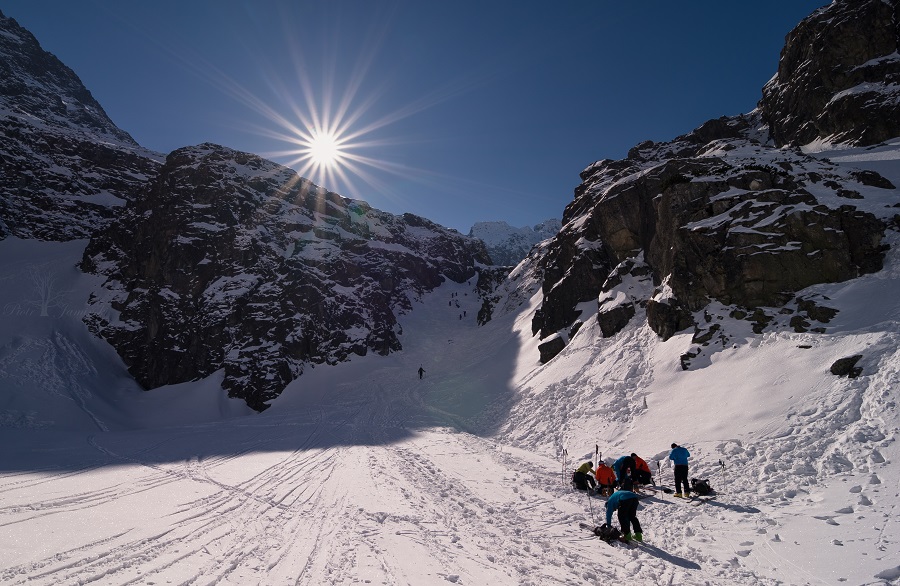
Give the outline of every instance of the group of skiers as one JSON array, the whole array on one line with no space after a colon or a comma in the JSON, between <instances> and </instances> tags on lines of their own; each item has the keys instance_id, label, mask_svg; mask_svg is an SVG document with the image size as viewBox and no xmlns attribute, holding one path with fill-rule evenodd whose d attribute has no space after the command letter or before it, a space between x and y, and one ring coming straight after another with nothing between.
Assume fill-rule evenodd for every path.
<instances>
[{"instance_id":1,"label":"group of skiers","mask_svg":"<svg viewBox=\"0 0 900 586\"><path fill-rule=\"evenodd\" d=\"M606 526L611 528L613 512L617 512L622 535L625 540L643 541L643 533L637 514L639 495L637 486L653 484L651 469L647 463L635 453L616 459L611 467L601 460L597 462L596 470L592 461L587 461L580 465L573 474L572 481L576 488L593 491L608 497L606 504ZM690 454L686 448L673 443L668 459L674 464L674 476L676 487L675 497L686 498L690 496L690 488L688 484L688 461Z\"/></svg>"}]
</instances>

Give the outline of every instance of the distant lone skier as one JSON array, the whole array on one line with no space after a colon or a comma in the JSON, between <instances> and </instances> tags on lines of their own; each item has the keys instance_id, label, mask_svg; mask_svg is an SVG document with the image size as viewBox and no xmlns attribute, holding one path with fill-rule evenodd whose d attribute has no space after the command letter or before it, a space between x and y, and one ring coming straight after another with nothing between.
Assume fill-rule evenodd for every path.
<instances>
[{"instance_id":1,"label":"distant lone skier","mask_svg":"<svg viewBox=\"0 0 900 586\"><path fill-rule=\"evenodd\" d=\"M418 370L418 372L420 380L423 378L425 371L422 367L421 364Z\"/></svg>"},{"instance_id":2,"label":"distant lone skier","mask_svg":"<svg viewBox=\"0 0 900 586\"><path fill-rule=\"evenodd\" d=\"M689 451L675 443L671 444L672 449L670 453L669 458L674 464L675 493L674 497L689 497L690 491L688 480L689 469L688 462L690 455Z\"/></svg>"}]
</instances>

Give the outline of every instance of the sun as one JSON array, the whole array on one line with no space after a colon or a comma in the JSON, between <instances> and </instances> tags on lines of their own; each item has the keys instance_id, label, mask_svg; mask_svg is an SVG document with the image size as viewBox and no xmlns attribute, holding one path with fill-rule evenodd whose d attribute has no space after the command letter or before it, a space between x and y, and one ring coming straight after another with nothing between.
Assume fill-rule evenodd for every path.
<instances>
[{"instance_id":1,"label":"sun","mask_svg":"<svg viewBox=\"0 0 900 586\"><path fill-rule=\"evenodd\" d=\"M335 134L328 132L313 132L307 144L307 154L313 164L320 167L333 169L339 166L342 160L344 154L341 149L341 141Z\"/></svg>"}]
</instances>

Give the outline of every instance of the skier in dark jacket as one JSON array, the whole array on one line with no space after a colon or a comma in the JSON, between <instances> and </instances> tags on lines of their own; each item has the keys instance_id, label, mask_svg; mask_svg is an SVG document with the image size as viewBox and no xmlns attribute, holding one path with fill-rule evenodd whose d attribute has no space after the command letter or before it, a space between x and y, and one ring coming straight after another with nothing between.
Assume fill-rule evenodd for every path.
<instances>
[{"instance_id":1,"label":"skier in dark jacket","mask_svg":"<svg viewBox=\"0 0 900 586\"><path fill-rule=\"evenodd\" d=\"M636 515L639 502L639 495L633 492L626 490L617 490L606 502L606 525L611 527L613 511L618 511L618 517L624 539L629 540L633 538L638 541L643 541L642 530ZM632 527L635 533L630 532Z\"/></svg>"},{"instance_id":2,"label":"skier in dark jacket","mask_svg":"<svg viewBox=\"0 0 900 586\"><path fill-rule=\"evenodd\" d=\"M690 491L688 480L689 469L688 462L690 455L689 451L675 443L671 444L672 449L670 453L669 460L675 464L674 469L674 475L676 488L675 497L689 497Z\"/></svg>"},{"instance_id":3,"label":"skier in dark jacket","mask_svg":"<svg viewBox=\"0 0 900 586\"><path fill-rule=\"evenodd\" d=\"M420 364L420 366L418 370L419 378L422 379L425 372L425 371Z\"/></svg>"},{"instance_id":4,"label":"skier in dark jacket","mask_svg":"<svg viewBox=\"0 0 900 586\"><path fill-rule=\"evenodd\" d=\"M633 480L635 465L635 460L630 456L622 456L614 462L613 467L616 474L618 484L621 488L626 477Z\"/></svg>"}]
</instances>

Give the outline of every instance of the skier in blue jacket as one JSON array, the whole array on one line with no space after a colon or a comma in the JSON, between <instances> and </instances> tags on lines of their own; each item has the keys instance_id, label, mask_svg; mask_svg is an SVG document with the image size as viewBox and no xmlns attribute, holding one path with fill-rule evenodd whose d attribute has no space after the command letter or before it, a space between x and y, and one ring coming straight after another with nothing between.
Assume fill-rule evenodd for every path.
<instances>
[{"instance_id":1,"label":"skier in blue jacket","mask_svg":"<svg viewBox=\"0 0 900 586\"><path fill-rule=\"evenodd\" d=\"M669 456L669 460L674 462L674 475L676 488L675 497L689 497L690 491L688 480L689 470L688 465L688 461L690 454L686 448L682 447L675 443L671 444L672 449Z\"/></svg>"},{"instance_id":2,"label":"skier in blue jacket","mask_svg":"<svg viewBox=\"0 0 900 586\"><path fill-rule=\"evenodd\" d=\"M623 485L626 478L632 480L635 467L635 460L630 456L622 456L615 461L613 465L613 469L616 475L619 487L629 490L631 489Z\"/></svg>"},{"instance_id":3,"label":"skier in blue jacket","mask_svg":"<svg viewBox=\"0 0 900 586\"><path fill-rule=\"evenodd\" d=\"M607 526L611 526L613 512L618 510L618 517L624 539L629 540L633 538L638 541L642 541L642 530L639 522L636 516L639 500L639 495L628 490L618 490L609 497L606 503L606 522ZM631 531L632 526L634 530L633 535Z\"/></svg>"}]
</instances>

